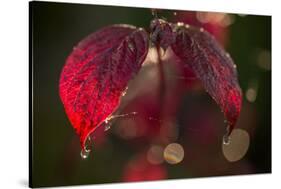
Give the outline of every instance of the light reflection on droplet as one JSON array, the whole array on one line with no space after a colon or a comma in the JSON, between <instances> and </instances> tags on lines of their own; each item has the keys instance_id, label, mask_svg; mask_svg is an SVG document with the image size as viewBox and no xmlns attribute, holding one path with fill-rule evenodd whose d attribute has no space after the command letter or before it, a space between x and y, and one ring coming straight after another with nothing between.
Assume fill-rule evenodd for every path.
<instances>
[{"instance_id":1,"label":"light reflection on droplet","mask_svg":"<svg viewBox=\"0 0 281 189\"><path fill-rule=\"evenodd\" d=\"M88 158L92 149L93 142L90 136L86 138L86 140L84 149L81 150L80 155L82 159L84 159Z\"/></svg>"},{"instance_id":2,"label":"light reflection on droplet","mask_svg":"<svg viewBox=\"0 0 281 189\"><path fill-rule=\"evenodd\" d=\"M172 143L167 146L166 147L164 151L164 158L167 163L172 164L177 164L181 162L183 160L184 156L184 150L182 146L180 144L176 143Z\"/></svg>"},{"instance_id":3,"label":"light reflection on droplet","mask_svg":"<svg viewBox=\"0 0 281 189\"><path fill-rule=\"evenodd\" d=\"M225 145L229 145L231 140L230 139L230 135L229 137L226 133L223 137L223 144Z\"/></svg>"},{"instance_id":4,"label":"light reflection on droplet","mask_svg":"<svg viewBox=\"0 0 281 189\"><path fill-rule=\"evenodd\" d=\"M127 86L124 91L123 91L121 95L124 96L127 94L128 88Z\"/></svg>"},{"instance_id":5,"label":"light reflection on droplet","mask_svg":"<svg viewBox=\"0 0 281 189\"><path fill-rule=\"evenodd\" d=\"M228 145L222 144L222 149L224 157L225 157L228 161L233 162L237 161L243 158L247 152L250 144L250 137L247 131L246 131L242 129L234 129L231 134L230 137L231 137L231 141Z\"/></svg>"},{"instance_id":6,"label":"light reflection on droplet","mask_svg":"<svg viewBox=\"0 0 281 189\"><path fill-rule=\"evenodd\" d=\"M163 148L161 146L157 145L152 145L149 149L147 153L147 158L148 162L155 165L160 164L164 161L162 154L163 154Z\"/></svg>"},{"instance_id":7,"label":"light reflection on droplet","mask_svg":"<svg viewBox=\"0 0 281 189\"><path fill-rule=\"evenodd\" d=\"M111 124L106 124L104 127L104 131L108 131L111 127Z\"/></svg>"},{"instance_id":8,"label":"light reflection on droplet","mask_svg":"<svg viewBox=\"0 0 281 189\"><path fill-rule=\"evenodd\" d=\"M86 149L82 149L80 153L81 158L83 159L87 159L89 157L90 151L84 150Z\"/></svg>"}]
</instances>

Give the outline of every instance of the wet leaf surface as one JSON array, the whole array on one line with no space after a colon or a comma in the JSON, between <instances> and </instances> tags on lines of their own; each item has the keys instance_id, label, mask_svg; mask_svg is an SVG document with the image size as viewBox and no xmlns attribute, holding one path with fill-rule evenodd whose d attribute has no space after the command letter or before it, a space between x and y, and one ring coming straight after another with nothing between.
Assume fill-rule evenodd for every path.
<instances>
[{"instance_id":1,"label":"wet leaf surface","mask_svg":"<svg viewBox=\"0 0 281 189\"><path fill-rule=\"evenodd\" d=\"M176 34L176 39L172 46L174 52L185 64L187 68L191 68L195 75L202 83L205 89L221 108L224 113L229 125L229 129L228 134L230 134L237 120L240 113L242 98L241 90L238 81L236 67L231 58L218 43L210 34L202 29L197 28L187 25L174 25L174 30Z\"/></svg>"},{"instance_id":2,"label":"wet leaf surface","mask_svg":"<svg viewBox=\"0 0 281 189\"><path fill-rule=\"evenodd\" d=\"M114 25L102 29L88 36L77 45L67 59L66 63L61 74L59 88L60 92L60 96L64 105L67 115L80 138L82 148L84 148L86 138L108 117L115 111L119 104L122 93L126 88L129 81L139 71L148 51L148 38L147 34L144 30L135 28L136 27L125 25Z\"/></svg>"}]
</instances>

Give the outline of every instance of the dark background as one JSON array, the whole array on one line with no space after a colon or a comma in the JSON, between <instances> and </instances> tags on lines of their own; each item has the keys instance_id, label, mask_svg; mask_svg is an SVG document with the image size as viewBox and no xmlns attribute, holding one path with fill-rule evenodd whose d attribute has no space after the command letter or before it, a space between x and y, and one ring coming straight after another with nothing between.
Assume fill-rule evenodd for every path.
<instances>
[{"instance_id":1,"label":"dark background","mask_svg":"<svg viewBox=\"0 0 281 189\"><path fill-rule=\"evenodd\" d=\"M149 9L106 6L36 2L31 2L30 7L32 15L30 24L32 35L31 43L32 51L33 79L33 124L32 165L32 186L72 185L79 184L108 183L125 181L124 176L124 170L131 158L140 152L130 145L131 141L120 138L111 130L106 133L105 140L100 147L96 148L88 159L84 160L80 159L80 151L79 140L69 122L58 94L58 86L60 73L67 57L77 43L86 36L104 26L120 23L124 23L146 28L153 17ZM218 149L217 152L221 152L219 140L213 144L208 144L204 146L196 146L196 140L193 147L198 151L193 153L202 154L203 159L193 162L184 162L174 165L170 165L164 162L161 165L166 174L164 178L184 178L240 174L263 173L271 173L271 68L263 69L257 65L258 54L262 51L271 52L271 16L246 16L232 15L235 19L234 23L228 27L228 41L226 47L237 65L241 89L245 92L253 82L257 85L257 96L255 102L248 102L244 95L242 111L237 127L243 128L250 133L251 139L249 151L243 159L231 164L220 156L214 164L213 158L214 154L205 154L206 149ZM218 110L216 106L208 96L204 94L195 97L187 93L182 101L181 110L190 114L201 107ZM172 12L167 10L159 13L169 20L174 20ZM223 171L210 170L212 166L226 167ZM143 148L151 143L149 139L143 144L135 143ZM224 131L220 129L218 135L222 136ZM200 171L203 164L207 170ZM179 143L186 142L184 136ZM192 164L192 169L187 165ZM196 114L191 116L196 118ZM223 120L222 115L219 119Z\"/></svg>"}]
</instances>

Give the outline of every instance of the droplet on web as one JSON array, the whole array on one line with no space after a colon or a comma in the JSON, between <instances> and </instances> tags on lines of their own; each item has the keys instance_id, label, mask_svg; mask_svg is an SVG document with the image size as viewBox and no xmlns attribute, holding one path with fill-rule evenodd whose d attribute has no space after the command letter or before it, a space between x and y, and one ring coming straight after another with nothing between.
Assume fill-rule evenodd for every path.
<instances>
[{"instance_id":1,"label":"droplet on web","mask_svg":"<svg viewBox=\"0 0 281 189\"><path fill-rule=\"evenodd\" d=\"M113 116L109 116L109 117L105 119L104 124L103 122L104 131L108 131L111 127L113 123L112 124L112 120L114 117Z\"/></svg>"},{"instance_id":2,"label":"droplet on web","mask_svg":"<svg viewBox=\"0 0 281 189\"><path fill-rule=\"evenodd\" d=\"M111 124L109 123L107 124L105 124L104 129L104 131L108 131L111 127Z\"/></svg>"},{"instance_id":3,"label":"droplet on web","mask_svg":"<svg viewBox=\"0 0 281 189\"><path fill-rule=\"evenodd\" d=\"M239 160L243 158L246 154L248 150L250 143L250 137L247 131L246 131L242 129L234 129L231 134L230 136L231 138L231 142L228 144L227 145L223 144L222 147L223 154L226 159L231 162L234 162Z\"/></svg>"},{"instance_id":4,"label":"droplet on web","mask_svg":"<svg viewBox=\"0 0 281 189\"><path fill-rule=\"evenodd\" d=\"M182 146L180 144L176 143L172 143L168 145L164 150L164 155L163 153L165 161L170 164L177 164L181 162L183 160L184 156L184 150Z\"/></svg>"},{"instance_id":5,"label":"droplet on web","mask_svg":"<svg viewBox=\"0 0 281 189\"><path fill-rule=\"evenodd\" d=\"M132 116L133 117L137 115L137 112L131 112L129 113L117 115L112 115L105 119L104 124L103 122L104 127L104 131L108 131L116 120L118 118L126 118L126 117L128 118Z\"/></svg>"},{"instance_id":6,"label":"droplet on web","mask_svg":"<svg viewBox=\"0 0 281 189\"><path fill-rule=\"evenodd\" d=\"M123 91L121 95L122 95L123 98L127 93L128 89L128 88L127 86L124 91Z\"/></svg>"}]
</instances>

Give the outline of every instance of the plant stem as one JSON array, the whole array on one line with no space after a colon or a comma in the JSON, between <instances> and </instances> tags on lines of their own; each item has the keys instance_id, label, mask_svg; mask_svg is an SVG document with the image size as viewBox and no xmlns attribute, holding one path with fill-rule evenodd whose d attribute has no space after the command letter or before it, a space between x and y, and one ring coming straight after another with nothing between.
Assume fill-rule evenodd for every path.
<instances>
[{"instance_id":1,"label":"plant stem","mask_svg":"<svg viewBox=\"0 0 281 189\"><path fill-rule=\"evenodd\" d=\"M159 76L159 100L161 108L162 108L164 100L166 88L165 83L165 78L164 69L161 57L161 53L160 50L161 50L159 46L155 47L157 48L158 66Z\"/></svg>"}]
</instances>

